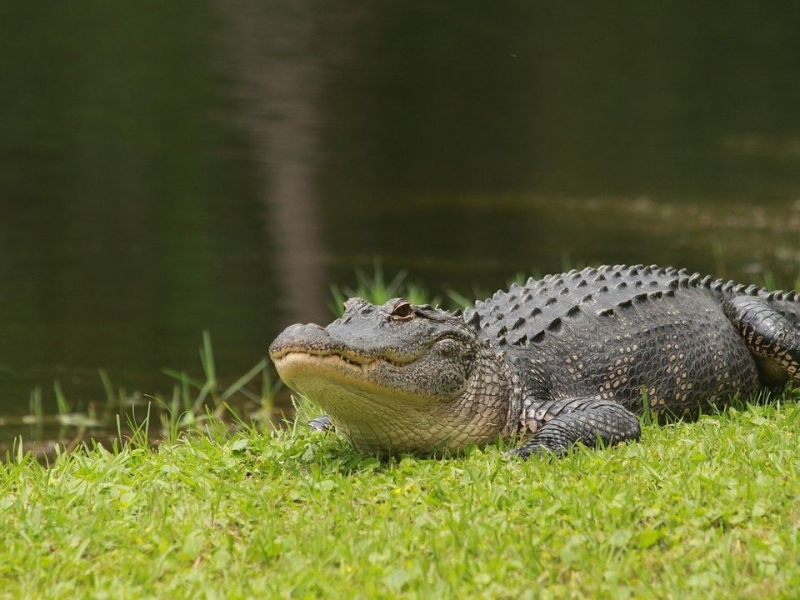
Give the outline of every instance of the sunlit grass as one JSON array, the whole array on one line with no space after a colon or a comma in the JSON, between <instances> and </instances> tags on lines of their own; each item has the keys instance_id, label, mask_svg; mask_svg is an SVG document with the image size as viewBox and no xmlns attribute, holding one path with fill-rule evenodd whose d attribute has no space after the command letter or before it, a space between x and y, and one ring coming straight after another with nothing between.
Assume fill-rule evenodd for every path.
<instances>
[{"instance_id":1,"label":"sunlit grass","mask_svg":"<svg viewBox=\"0 0 800 600\"><path fill-rule=\"evenodd\" d=\"M59 456L49 470L23 454L0 467L0 534L0 597L302 597L551 598L574 597L791 597L800 583L800 513L796 505L800 492L800 408L792 403L734 409L689 425L645 426L642 442L600 451L578 448L562 459L506 460L500 447L472 448L465 455L441 460L405 456L385 462L357 453L340 438L297 430L276 432L211 430L207 435L184 435L177 442L150 448L145 431L126 448L80 450Z\"/></svg>"}]
</instances>

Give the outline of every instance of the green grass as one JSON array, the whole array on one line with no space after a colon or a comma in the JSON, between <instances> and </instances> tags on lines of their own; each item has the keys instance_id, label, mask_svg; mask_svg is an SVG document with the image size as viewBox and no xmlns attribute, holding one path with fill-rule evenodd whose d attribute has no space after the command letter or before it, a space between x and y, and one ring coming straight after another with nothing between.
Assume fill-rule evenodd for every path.
<instances>
[{"instance_id":1,"label":"green grass","mask_svg":"<svg viewBox=\"0 0 800 600\"><path fill-rule=\"evenodd\" d=\"M794 597L800 583L800 406L791 403L734 410L695 423L645 427L643 442L600 451L578 449L562 459L507 460L496 446L447 459L402 458L384 462L356 453L339 437L292 431L189 436L154 449L135 444L112 453L98 448L60 456L49 469L23 455L0 467L0 597L96 598L393 597L489 598L634 597Z\"/></svg>"}]
</instances>

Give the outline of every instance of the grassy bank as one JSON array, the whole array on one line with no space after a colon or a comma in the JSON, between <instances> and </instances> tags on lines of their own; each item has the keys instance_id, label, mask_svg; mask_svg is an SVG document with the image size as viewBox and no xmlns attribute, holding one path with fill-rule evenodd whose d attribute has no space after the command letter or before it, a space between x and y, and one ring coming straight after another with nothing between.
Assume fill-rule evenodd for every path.
<instances>
[{"instance_id":1,"label":"grassy bank","mask_svg":"<svg viewBox=\"0 0 800 600\"><path fill-rule=\"evenodd\" d=\"M0 597L96 598L185 597L488 597L790 597L800 585L800 474L800 406L790 403L734 410L690 424L645 427L643 442L602 451L580 449L561 460L506 461L500 448L476 449L464 456L437 460L408 457L384 463L355 453L338 437L295 432L190 435L154 450L135 444L113 453L98 448L61 456L49 469L24 456L0 466Z\"/></svg>"}]
</instances>

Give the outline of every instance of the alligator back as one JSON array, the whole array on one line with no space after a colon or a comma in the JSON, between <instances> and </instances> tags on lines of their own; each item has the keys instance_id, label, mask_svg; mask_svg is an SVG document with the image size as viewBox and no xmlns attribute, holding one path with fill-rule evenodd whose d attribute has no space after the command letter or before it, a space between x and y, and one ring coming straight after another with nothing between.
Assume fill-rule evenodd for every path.
<instances>
[{"instance_id":1,"label":"alligator back","mask_svg":"<svg viewBox=\"0 0 800 600\"><path fill-rule=\"evenodd\" d=\"M770 293L755 286L746 286L667 268L607 266L528 280L524 286L514 285L465 312L465 316L498 351L504 351L522 378L532 379L535 386L553 398L585 396L614 400L636 413L643 410L646 397L654 414L696 415L706 403L723 404L733 395L754 396L770 378L760 372L758 362L746 341L724 310L726 299L742 296L761 298L775 305L775 309L797 322L800 313L794 294Z\"/></svg>"}]
</instances>

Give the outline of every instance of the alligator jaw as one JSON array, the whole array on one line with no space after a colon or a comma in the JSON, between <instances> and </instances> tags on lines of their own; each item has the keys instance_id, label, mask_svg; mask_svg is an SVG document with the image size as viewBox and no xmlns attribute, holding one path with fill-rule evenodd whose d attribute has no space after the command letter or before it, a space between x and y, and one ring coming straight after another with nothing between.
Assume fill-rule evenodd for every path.
<instances>
[{"instance_id":1,"label":"alligator jaw","mask_svg":"<svg viewBox=\"0 0 800 600\"><path fill-rule=\"evenodd\" d=\"M336 389L351 390L366 399L393 404L401 402L413 405L418 403L425 404L406 390L390 388L373 374L381 371L401 369L405 365L381 358L364 358L360 360L335 352L327 353L288 349L279 353L273 353L271 356L280 377L290 388L307 397L316 398L320 389L325 389L327 398L337 395Z\"/></svg>"},{"instance_id":2,"label":"alligator jaw","mask_svg":"<svg viewBox=\"0 0 800 600\"><path fill-rule=\"evenodd\" d=\"M367 377L370 367L377 363L378 359L359 360L337 353L324 353L310 352L303 350L295 350L287 349L272 355L272 359L281 378L288 383L292 377L292 373L298 370L305 372L312 371L348 374L352 377Z\"/></svg>"},{"instance_id":3,"label":"alligator jaw","mask_svg":"<svg viewBox=\"0 0 800 600\"><path fill-rule=\"evenodd\" d=\"M361 370L366 374L368 368L382 362L398 367L406 366L419 359L415 356L410 357L384 356L380 355L372 356L360 356L351 352L323 349L317 349L285 347L278 350L270 351L270 357L276 365L284 359L294 355L305 356L309 361L318 360L323 361L340 362Z\"/></svg>"}]
</instances>

